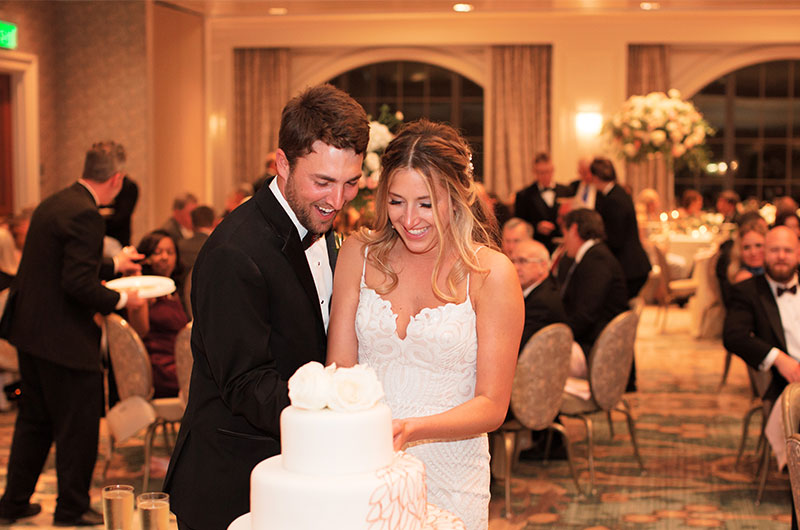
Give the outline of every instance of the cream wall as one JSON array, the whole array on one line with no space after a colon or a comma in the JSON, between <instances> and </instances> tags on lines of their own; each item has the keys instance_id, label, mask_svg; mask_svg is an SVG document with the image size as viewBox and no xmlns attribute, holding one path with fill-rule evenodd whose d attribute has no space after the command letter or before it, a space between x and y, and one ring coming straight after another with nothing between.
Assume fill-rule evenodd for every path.
<instances>
[{"instance_id":1,"label":"cream wall","mask_svg":"<svg viewBox=\"0 0 800 530\"><path fill-rule=\"evenodd\" d=\"M66 186L80 176L85 152L93 142L100 140L116 140L125 146L128 154L127 171L145 188L149 174L148 71L146 57L146 4L142 2L112 1L98 2L83 1L60 2L0 1L0 19L18 24L18 52L35 57L37 65L38 115L33 118L38 128L36 151L39 155L38 170L23 178L39 178L39 194L29 193L25 204L15 203L16 210L37 204L39 200ZM134 232L140 234L147 224L149 213L146 205L139 204L134 224Z\"/></svg>"},{"instance_id":2,"label":"cream wall","mask_svg":"<svg viewBox=\"0 0 800 530\"><path fill-rule=\"evenodd\" d=\"M153 189L158 191L152 197L154 220L158 226L170 215L174 196L190 191L203 203L211 200L206 191L205 174L204 95L203 82L204 60L203 56L204 20L198 15L155 4L153 8L152 29L152 80L153 102L152 112L153 136Z\"/></svg>"},{"instance_id":3,"label":"cream wall","mask_svg":"<svg viewBox=\"0 0 800 530\"><path fill-rule=\"evenodd\" d=\"M729 71L755 60L754 48L784 48L800 59L800 9L766 11L695 11L687 13L656 12L603 15L569 14L518 14L503 16L476 13L466 14L392 16L390 21L378 15L327 17L262 17L209 19L207 26L207 99L208 167L205 180L212 182L216 201L221 199L219 193L233 185L228 128L233 111L233 49L239 47L290 47L293 59L290 85L295 90L360 65L387 59L423 60L427 55L433 62L462 73L483 85L488 98L492 93L487 49L494 44L551 44L553 48L552 95L552 152L559 181L572 181L577 157L603 149L601 140L578 138L574 126L575 112L588 110L611 115L626 97L627 44L665 43L674 46L672 73L676 76L676 86L692 93L714 78L709 76L715 64L724 64Z\"/></svg>"}]
</instances>

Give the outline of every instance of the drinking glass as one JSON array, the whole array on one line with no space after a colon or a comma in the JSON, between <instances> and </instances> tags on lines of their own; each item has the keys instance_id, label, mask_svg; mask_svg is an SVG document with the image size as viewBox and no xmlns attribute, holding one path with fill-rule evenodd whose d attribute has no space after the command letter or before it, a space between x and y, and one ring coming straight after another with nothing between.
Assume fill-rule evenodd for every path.
<instances>
[{"instance_id":1,"label":"drinking glass","mask_svg":"<svg viewBox=\"0 0 800 530\"><path fill-rule=\"evenodd\" d=\"M169 494L161 492L149 492L138 495L137 500L138 508L141 518L142 530L169 530Z\"/></svg>"},{"instance_id":2,"label":"drinking glass","mask_svg":"<svg viewBox=\"0 0 800 530\"><path fill-rule=\"evenodd\" d=\"M133 525L134 493L134 488L130 485L110 485L103 488L102 494L104 523L106 530L132 530Z\"/></svg>"}]
</instances>

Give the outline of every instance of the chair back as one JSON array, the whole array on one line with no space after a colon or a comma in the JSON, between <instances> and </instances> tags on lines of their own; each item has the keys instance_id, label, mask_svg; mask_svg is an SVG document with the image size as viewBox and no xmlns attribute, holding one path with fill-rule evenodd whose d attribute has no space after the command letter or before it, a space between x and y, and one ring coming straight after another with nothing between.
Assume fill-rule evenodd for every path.
<instances>
[{"instance_id":1,"label":"chair back","mask_svg":"<svg viewBox=\"0 0 800 530\"><path fill-rule=\"evenodd\" d=\"M120 316L113 313L105 317L105 321L109 354L120 399L124 400L131 396L139 396L147 400L152 398L154 391L152 379L152 367L145 347L135 330Z\"/></svg>"},{"instance_id":2,"label":"chair back","mask_svg":"<svg viewBox=\"0 0 800 530\"><path fill-rule=\"evenodd\" d=\"M787 439L793 434L800 433L800 383L789 383L783 391L782 404L783 424L784 434Z\"/></svg>"},{"instance_id":3,"label":"chair back","mask_svg":"<svg viewBox=\"0 0 800 530\"><path fill-rule=\"evenodd\" d=\"M638 321L638 315L631 309L618 315L606 325L593 346L587 360L590 387L593 399L602 410L609 410L617 404L624 393L631 370L634 350L634 343Z\"/></svg>"},{"instance_id":4,"label":"chair back","mask_svg":"<svg viewBox=\"0 0 800 530\"><path fill-rule=\"evenodd\" d=\"M791 487L793 499L793 503L797 520L800 520L800 434L795 433L786 439L786 450Z\"/></svg>"},{"instance_id":5,"label":"chair back","mask_svg":"<svg viewBox=\"0 0 800 530\"><path fill-rule=\"evenodd\" d=\"M530 338L519 357L513 382L511 397L511 408L516 419L528 429L541 430L549 426L557 415L561 405L564 387L568 375L573 336L569 327L564 324L552 324L541 329Z\"/></svg>"},{"instance_id":6,"label":"chair back","mask_svg":"<svg viewBox=\"0 0 800 530\"><path fill-rule=\"evenodd\" d=\"M191 340L192 322L190 321L185 327L178 332L175 344L175 351L176 369L179 388L179 395L185 405L188 401L188 397L193 361L191 349Z\"/></svg>"},{"instance_id":7,"label":"chair back","mask_svg":"<svg viewBox=\"0 0 800 530\"><path fill-rule=\"evenodd\" d=\"M669 288L670 276L669 269L664 252L661 249L658 244L653 244L653 254L655 255L658 268L659 268L658 279L654 293L657 300L662 303L666 300L669 300L670 292Z\"/></svg>"}]
</instances>

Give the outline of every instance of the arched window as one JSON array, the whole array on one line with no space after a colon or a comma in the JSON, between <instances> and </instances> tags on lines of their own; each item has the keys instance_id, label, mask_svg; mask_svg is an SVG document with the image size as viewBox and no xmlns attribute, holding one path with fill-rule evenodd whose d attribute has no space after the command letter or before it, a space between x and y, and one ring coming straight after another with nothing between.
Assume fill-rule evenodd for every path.
<instances>
[{"instance_id":1,"label":"arched window","mask_svg":"<svg viewBox=\"0 0 800 530\"><path fill-rule=\"evenodd\" d=\"M734 189L742 198L753 197L769 201L778 196L785 195L800 197L800 60L784 60L757 64L742 68L722 76L704 87L692 98L696 106L717 131L716 135L707 141L712 153L711 160L706 174L693 174L687 171L677 172L675 176L676 197L686 188L695 188L702 192L708 203L723 189Z\"/></svg>"},{"instance_id":2,"label":"arched window","mask_svg":"<svg viewBox=\"0 0 800 530\"><path fill-rule=\"evenodd\" d=\"M330 83L346 91L363 106L372 117L377 117L381 106L386 103L392 111L401 110L406 122L424 117L434 121L447 122L460 130L470 144L474 152L473 159L476 175L483 175L483 88L460 74L432 64L401 61L392 61L371 64L348 71L332 79Z\"/></svg>"}]
</instances>

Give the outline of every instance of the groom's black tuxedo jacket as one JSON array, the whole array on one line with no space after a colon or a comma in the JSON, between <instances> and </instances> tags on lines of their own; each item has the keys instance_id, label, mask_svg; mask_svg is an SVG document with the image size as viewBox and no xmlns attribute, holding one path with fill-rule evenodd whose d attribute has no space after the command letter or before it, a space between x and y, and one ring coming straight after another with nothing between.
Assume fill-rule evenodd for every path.
<instances>
[{"instance_id":1,"label":"groom's black tuxedo jacket","mask_svg":"<svg viewBox=\"0 0 800 530\"><path fill-rule=\"evenodd\" d=\"M234 518L249 511L250 472L257 463L280 452L280 412L289 404L287 380L301 366L310 361L325 362L326 336L317 291L297 230L266 183L253 198L232 211L213 232L198 255L193 274L191 298L194 317L191 342L194 361L187 407L163 488L171 494L171 509L182 522L197 530L225 529ZM326 236L331 264L336 260L331 234Z\"/></svg>"},{"instance_id":2,"label":"groom's black tuxedo jacket","mask_svg":"<svg viewBox=\"0 0 800 530\"><path fill-rule=\"evenodd\" d=\"M723 342L726 349L738 355L756 370L773 346L785 352L787 348L783 326L777 303L765 275L759 275L731 286L730 300L723 330ZM773 365L772 370L773 378L770 386L763 397L775 401L788 382Z\"/></svg>"}]
</instances>

